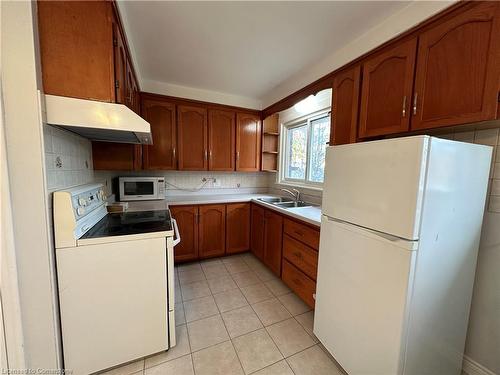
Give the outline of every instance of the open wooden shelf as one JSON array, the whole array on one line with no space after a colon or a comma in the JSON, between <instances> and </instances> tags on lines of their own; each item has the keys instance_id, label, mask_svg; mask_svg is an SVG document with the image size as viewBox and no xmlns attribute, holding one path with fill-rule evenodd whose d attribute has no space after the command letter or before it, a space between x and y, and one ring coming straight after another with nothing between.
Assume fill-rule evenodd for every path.
<instances>
[{"instance_id":1,"label":"open wooden shelf","mask_svg":"<svg viewBox=\"0 0 500 375\"><path fill-rule=\"evenodd\" d=\"M276 172L278 165L279 143L279 115L276 113L264 119L263 124L262 151L262 163L261 170L263 171Z\"/></svg>"}]
</instances>

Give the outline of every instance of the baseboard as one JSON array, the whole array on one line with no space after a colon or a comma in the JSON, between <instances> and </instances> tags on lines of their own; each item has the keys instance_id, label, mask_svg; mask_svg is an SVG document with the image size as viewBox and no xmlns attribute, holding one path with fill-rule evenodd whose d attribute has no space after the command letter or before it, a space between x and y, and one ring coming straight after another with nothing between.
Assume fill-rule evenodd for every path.
<instances>
[{"instance_id":1,"label":"baseboard","mask_svg":"<svg viewBox=\"0 0 500 375\"><path fill-rule=\"evenodd\" d=\"M481 365L467 356L464 355L463 362L463 372L467 374L468 375L498 375L493 372L485 367Z\"/></svg>"}]
</instances>

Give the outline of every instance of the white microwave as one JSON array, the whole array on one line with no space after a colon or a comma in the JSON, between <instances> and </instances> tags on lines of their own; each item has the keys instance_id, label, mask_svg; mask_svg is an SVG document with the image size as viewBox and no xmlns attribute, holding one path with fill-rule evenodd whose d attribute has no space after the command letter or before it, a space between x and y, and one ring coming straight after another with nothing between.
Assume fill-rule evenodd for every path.
<instances>
[{"instance_id":1,"label":"white microwave","mask_svg":"<svg viewBox=\"0 0 500 375\"><path fill-rule=\"evenodd\" d=\"M165 181L164 177L119 177L119 201L160 200L165 200Z\"/></svg>"}]
</instances>

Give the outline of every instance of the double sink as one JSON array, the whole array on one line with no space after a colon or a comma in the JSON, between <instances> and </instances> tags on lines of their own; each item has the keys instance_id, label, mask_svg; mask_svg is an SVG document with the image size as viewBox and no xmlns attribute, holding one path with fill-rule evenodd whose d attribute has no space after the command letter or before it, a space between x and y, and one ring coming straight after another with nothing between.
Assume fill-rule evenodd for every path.
<instances>
[{"instance_id":1,"label":"double sink","mask_svg":"<svg viewBox=\"0 0 500 375\"><path fill-rule=\"evenodd\" d=\"M261 201L267 203L286 209L301 207L310 207L313 205L312 204L302 201L297 201L289 198L279 197L270 197L268 198L259 198L257 199Z\"/></svg>"}]
</instances>

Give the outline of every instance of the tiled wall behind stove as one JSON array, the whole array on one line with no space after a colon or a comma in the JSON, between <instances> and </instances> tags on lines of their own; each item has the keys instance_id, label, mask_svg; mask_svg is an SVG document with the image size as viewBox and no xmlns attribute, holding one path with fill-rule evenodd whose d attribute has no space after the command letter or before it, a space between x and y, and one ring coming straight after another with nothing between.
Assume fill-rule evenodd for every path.
<instances>
[{"instance_id":1,"label":"tiled wall behind stove","mask_svg":"<svg viewBox=\"0 0 500 375\"><path fill-rule=\"evenodd\" d=\"M90 141L67 131L56 128L45 124L43 129L44 131L44 140L46 169L47 187L49 192L73 186L92 182L94 178L92 163L92 150Z\"/></svg>"},{"instance_id":2,"label":"tiled wall behind stove","mask_svg":"<svg viewBox=\"0 0 500 375\"><path fill-rule=\"evenodd\" d=\"M493 147L493 152L492 159L486 208L490 212L500 213L500 153L499 149L500 141L500 133L498 128L493 129L489 129L461 132L456 132L443 135L438 135L438 137L459 141L487 145Z\"/></svg>"}]
</instances>

